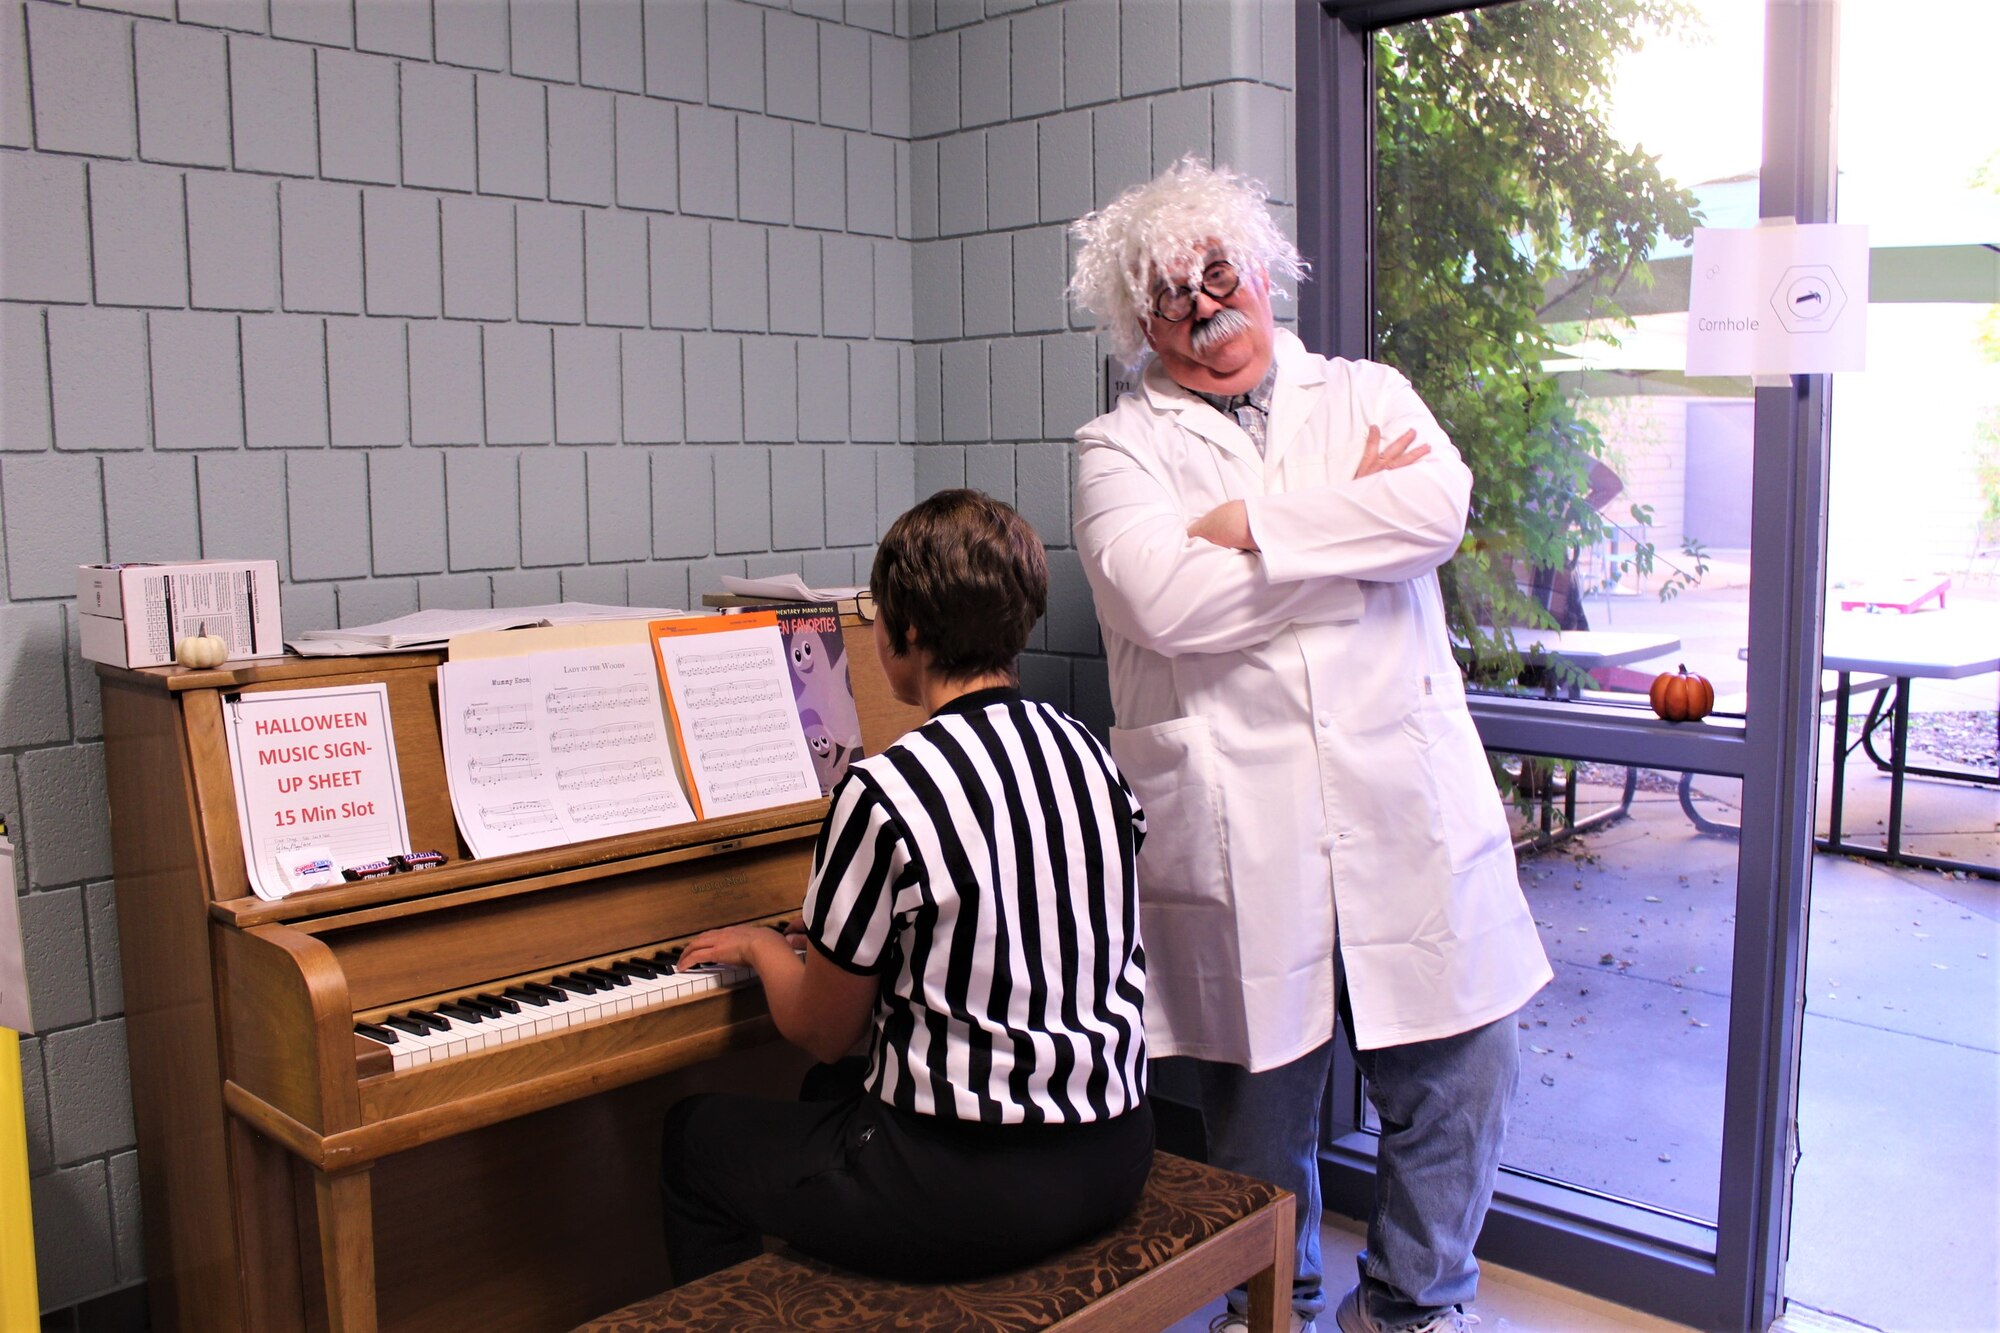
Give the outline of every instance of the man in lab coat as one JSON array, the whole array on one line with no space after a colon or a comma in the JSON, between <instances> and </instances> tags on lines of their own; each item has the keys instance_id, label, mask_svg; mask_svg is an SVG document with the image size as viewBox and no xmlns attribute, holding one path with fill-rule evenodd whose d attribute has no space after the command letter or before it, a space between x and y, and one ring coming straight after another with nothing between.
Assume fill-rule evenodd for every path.
<instances>
[{"instance_id":1,"label":"man in lab coat","mask_svg":"<svg viewBox=\"0 0 2000 1333\"><path fill-rule=\"evenodd\" d=\"M1317 1159L1319 1116L1339 1016L1382 1122L1376 1195L1357 1285L1335 1311L1340 1333L1460 1329L1478 1277L1471 1250L1492 1194L1518 1064L1515 1011L1552 976L1516 877L1507 824L1453 661L1436 572L1463 537L1472 476L1407 379L1382 364L1321 358L1272 322L1272 275L1302 276L1303 262L1270 216L1255 182L1187 159L1073 226L1081 245L1070 290L1131 361L1151 350L1138 388L1080 431L1074 531L1103 632L1117 720L1110 746L1149 815L1139 872L1151 1053L1194 1057L1214 1162L1291 1188L1300 1203L1293 1327L1308 1330L1322 1310ZM1216 1327L1241 1317L1241 1291Z\"/></svg>"}]
</instances>

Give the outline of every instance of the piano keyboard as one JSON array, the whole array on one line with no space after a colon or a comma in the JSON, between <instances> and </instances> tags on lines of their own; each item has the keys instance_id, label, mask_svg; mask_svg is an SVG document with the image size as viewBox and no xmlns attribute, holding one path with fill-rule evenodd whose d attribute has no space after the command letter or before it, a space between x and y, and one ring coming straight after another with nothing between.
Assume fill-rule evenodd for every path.
<instances>
[{"instance_id":1,"label":"piano keyboard","mask_svg":"<svg viewBox=\"0 0 2000 1333\"><path fill-rule=\"evenodd\" d=\"M555 974L542 982L525 981L462 995L421 1008L406 1008L354 1026L357 1036L387 1050L392 1070L404 1070L631 1012L678 1003L709 992L758 984L754 968L706 963L683 969L677 965L682 949L675 947Z\"/></svg>"}]
</instances>

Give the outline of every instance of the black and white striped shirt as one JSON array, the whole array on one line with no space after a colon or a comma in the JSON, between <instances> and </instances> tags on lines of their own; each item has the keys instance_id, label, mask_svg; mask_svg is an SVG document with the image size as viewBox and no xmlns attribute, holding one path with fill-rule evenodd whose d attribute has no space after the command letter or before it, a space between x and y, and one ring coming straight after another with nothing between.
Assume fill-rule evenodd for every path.
<instances>
[{"instance_id":1,"label":"black and white striped shirt","mask_svg":"<svg viewBox=\"0 0 2000 1333\"><path fill-rule=\"evenodd\" d=\"M881 976L867 1086L884 1102L915 1113L986 1123L1079 1123L1109 1119L1136 1107L1144 1096L1143 961L1136 904L1135 861L1145 824L1142 812L1106 750L1075 720L1008 687L964 694L882 753L855 763L834 791L803 910L807 934L822 954L849 971Z\"/></svg>"}]
</instances>

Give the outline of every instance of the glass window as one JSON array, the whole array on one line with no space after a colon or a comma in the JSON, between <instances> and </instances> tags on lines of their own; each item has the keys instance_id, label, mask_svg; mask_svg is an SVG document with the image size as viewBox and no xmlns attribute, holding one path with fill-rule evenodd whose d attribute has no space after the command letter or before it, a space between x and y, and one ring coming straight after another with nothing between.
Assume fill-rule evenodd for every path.
<instances>
[{"instance_id":1,"label":"glass window","mask_svg":"<svg viewBox=\"0 0 2000 1333\"><path fill-rule=\"evenodd\" d=\"M1496 755L1504 792L1513 798L1520 880L1556 976L1518 1015L1522 1075L1510 1116L1503 1165L1507 1173L1601 1196L1711 1228L1717 1221L1732 954L1740 780L1535 756ZM1380 1129L1369 1109L1362 1126Z\"/></svg>"},{"instance_id":2,"label":"glass window","mask_svg":"<svg viewBox=\"0 0 2000 1333\"><path fill-rule=\"evenodd\" d=\"M1741 713L1748 666L1752 401L1749 381L1690 380L1683 374L1693 228L1755 224L1762 145L1763 7L1724 0L1681 6L1644 0L1526 1L1387 28L1376 34L1376 354L1412 378L1474 473L1473 512L1462 552L1441 572L1448 614L1477 686L1644 707L1651 679L1682 664L1715 684L1719 712ZM1637 1206L1711 1245L1718 1222L1741 802L1740 780L1538 755L1499 761L1516 801L1521 879L1557 977L1519 1016L1523 1071L1505 1150L1503 1194L1549 1187Z\"/></svg>"},{"instance_id":3,"label":"glass window","mask_svg":"<svg viewBox=\"0 0 2000 1333\"><path fill-rule=\"evenodd\" d=\"M1473 517L1463 551L1442 573L1449 617L1471 658L1475 686L1532 688L1639 704L1651 678L1684 662L1716 683L1721 711L1740 711L1748 648L1751 386L1683 376L1691 236L1695 225L1747 225L1756 218L1761 114L1762 6L1714 0L1684 8L1648 0L1600 0L1588 5L1527 1L1388 28L1377 34L1377 356L1408 374L1474 471Z\"/></svg>"},{"instance_id":4,"label":"glass window","mask_svg":"<svg viewBox=\"0 0 2000 1333\"><path fill-rule=\"evenodd\" d=\"M1993 53L2000 48L2000 7L1974 0L1935 5L1919 20L1888 0L1844 0L1841 8L1836 221L1867 226L1871 260L1865 371L1833 377L1828 468L1826 657L1837 660L1846 644L1900 644L1916 659L1926 638L1986 651L2000 642L2000 289L2000 133L1993 112ZM1785 1289L1790 1300L1870 1326L2000 1329L2000 1171L1994 1128L2000 1109L2000 1073L1992 1039L2000 992L1993 970L1995 886L1950 869L1902 867L1827 855L1814 858L1797 1115L1803 1153L1796 1173ZM1884 849L1893 822L1901 851L1948 862L2000 867L2000 796L1995 787L2000 679L1991 673L1911 680L1908 781L1898 808L1888 775L1870 759L1892 752L1888 725L1836 770L1831 706L1822 715L1818 831L1830 834L1839 797L1842 841Z\"/></svg>"}]
</instances>

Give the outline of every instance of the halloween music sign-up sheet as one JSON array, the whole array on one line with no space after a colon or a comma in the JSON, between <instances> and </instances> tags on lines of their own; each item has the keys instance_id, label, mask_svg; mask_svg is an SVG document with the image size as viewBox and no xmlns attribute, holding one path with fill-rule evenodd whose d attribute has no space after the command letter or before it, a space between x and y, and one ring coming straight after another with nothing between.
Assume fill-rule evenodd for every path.
<instances>
[{"instance_id":1,"label":"halloween music sign-up sheet","mask_svg":"<svg viewBox=\"0 0 2000 1333\"><path fill-rule=\"evenodd\" d=\"M225 700L224 723L236 785L237 805L251 887L262 897L275 899L290 891L279 870L279 855L303 847L324 847L342 865L409 852L407 824L385 685L375 683L318 689L247 692Z\"/></svg>"}]
</instances>

